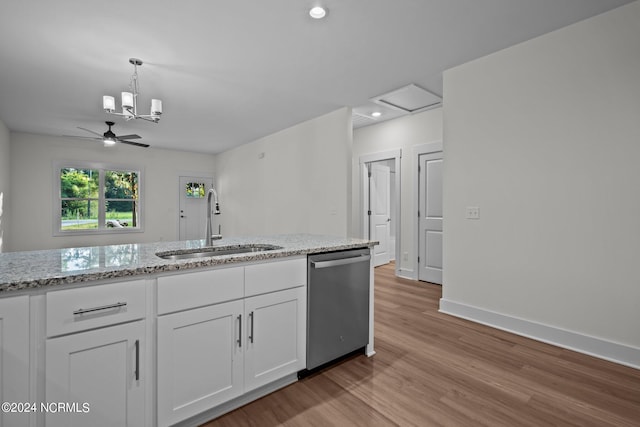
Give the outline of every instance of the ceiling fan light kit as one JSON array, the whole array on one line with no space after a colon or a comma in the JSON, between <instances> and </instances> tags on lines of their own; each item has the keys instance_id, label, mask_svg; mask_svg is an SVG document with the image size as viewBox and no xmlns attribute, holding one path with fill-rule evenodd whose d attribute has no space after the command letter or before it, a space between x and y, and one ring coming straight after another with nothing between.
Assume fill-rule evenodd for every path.
<instances>
[{"instance_id":1,"label":"ceiling fan light kit","mask_svg":"<svg viewBox=\"0 0 640 427\"><path fill-rule=\"evenodd\" d=\"M151 145L139 142L131 141L128 139L138 139L142 138L138 134L116 135L110 128L116 124L111 121L107 121L104 123L108 126L108 130L102 134L83 127L79 127L77 128L95 135L94 137L87 137L72 135L62 135L68 137L101 141L105 147L111 147L117 143L121 143L146 148L150 147Z\"/></svg>"},{"instance_id":2,"label":"ceiling fan light kit","mask_svg":"<svg viewBox=\"0 0 640 427\"><path fill-rule=\"evenodd\" d=\"M137 107L137 100L139 93L139 88L137 68L143 64L142 60L135 58L130 58L129 61L134 67L134 72L132 76L130 85L132 92L121 92L121 103L122 113L117 112L115 106L115 97L107 95L103 96L103 108L105 112L125 118L125 120L140 119L157 123L162 115L162 101L158 99L152 99L151 102L150 114L146 115L142 114L138 114Z\"/></svg>"}]
</instances>

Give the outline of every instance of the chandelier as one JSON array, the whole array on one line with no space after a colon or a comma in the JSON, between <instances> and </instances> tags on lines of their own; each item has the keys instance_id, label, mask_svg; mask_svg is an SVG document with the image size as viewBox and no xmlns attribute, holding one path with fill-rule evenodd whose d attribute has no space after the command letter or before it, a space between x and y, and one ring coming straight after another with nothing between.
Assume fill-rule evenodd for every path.
<instances>
[{"instance_id":1,"label":"chandelier","mask_svg":"<svg viewBox=\"0 0 640 427\"><path fill-rule=\"evenodd\" d=\"M134 119L141 119L157 123L162 113L162 101L158 99L151 99L151 105L150 114L146 115L142 114L138 114L137 107L137 100L139 93L139 85L138 80L137 67L143 64L142 60L135 58L130 58L129 61L134 67L134 72L132 76L130 85L132 92L121 92L121 101L122 113L115 112L115 100L113 96L103 95L103 109L108 113L124 117L126 121Z\"/></svg>"}]
</instances>

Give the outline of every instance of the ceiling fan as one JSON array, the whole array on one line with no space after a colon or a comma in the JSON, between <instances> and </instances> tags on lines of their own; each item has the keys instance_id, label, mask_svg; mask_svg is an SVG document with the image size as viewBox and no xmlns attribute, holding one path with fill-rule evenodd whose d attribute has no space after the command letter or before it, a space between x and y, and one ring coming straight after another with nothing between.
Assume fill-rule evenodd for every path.
<instances>
[{"instance_id":1,"label":"ceiling fan","mask_svg":"<svg viewBox=\"0 0 640 427\"><path fill-rule=\"evenodd\" d=\"M118 142L122 143L146 148L151 146L149 144L139 143L140 142L129 141L129 139L138 139L142 138L137 134L123 135L116 135L110 128L116 124L110 121L106 121L107 127L108 125L108 130L102 134L93 131L82 127L77 128L95 135L98 137L89 137L75 136L67 135L70 137L95 140L103 142L105 146L110 146L114 145Z\"/></svg>"}]
</instances>

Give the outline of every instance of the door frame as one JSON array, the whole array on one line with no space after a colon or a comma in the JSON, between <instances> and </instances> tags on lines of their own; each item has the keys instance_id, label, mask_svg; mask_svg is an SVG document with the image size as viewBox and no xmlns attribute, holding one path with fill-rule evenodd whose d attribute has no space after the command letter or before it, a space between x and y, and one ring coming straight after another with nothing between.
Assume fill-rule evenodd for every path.
<instances>
[{"instance_id":1,"label":"door frame","mask_svg":"<svg viewBox=\"0 0 640 427\"><path fill-rule=\"evenodd\" d=\"M361 217L361 225L360 234L363 239L369 237L369 219L367 214L369 194L369 186L366 163L388 160L394 160L394 165L396 177L395 182L395 206L392 213L395 217L395 234L396 238L394 251L395 257L395 275L399 276L400 267L401 229L400 215L401 211L401 165L402 149L398 149L366 154L359 156L360 191L359 210Z\"/></svg>"},{"instance_id":2,"label":"door frame","mask_svg":"<svg viewBox=\"0 0 640 427\"><path fill-rule=\"evenodd\" d=\"M415 230L413 238L413 254L415 254L414 258L411 263L413 267L413 273L411 279L418 280L418 272L419 266L418 262L419 246L419 216L418 218L419 204L420 181L419 172L419 161L420 155L441 152L443 152L443 144L442 139L428 143L420 144L413 147L413 181L414 185L413 216L413 230Z\"/></svg>"}]
</instances>

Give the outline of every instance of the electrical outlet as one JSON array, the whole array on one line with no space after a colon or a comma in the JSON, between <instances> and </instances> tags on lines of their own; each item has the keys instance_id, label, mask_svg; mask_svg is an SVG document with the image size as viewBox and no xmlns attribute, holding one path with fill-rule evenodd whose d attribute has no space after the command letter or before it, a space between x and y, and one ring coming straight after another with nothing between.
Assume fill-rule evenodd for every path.
<instances>
[{"instance_id":1,"label":"electrical outlet","mask_svg":"<svg viewBox=\"0 0 640 427\"><path fill-rule=\"evenodd\" d=\"M467 208L466 206L466 219L478 219L480 218L479 207L468 206Z\"/></svg>"}]
</instances>

